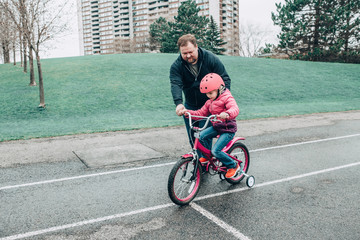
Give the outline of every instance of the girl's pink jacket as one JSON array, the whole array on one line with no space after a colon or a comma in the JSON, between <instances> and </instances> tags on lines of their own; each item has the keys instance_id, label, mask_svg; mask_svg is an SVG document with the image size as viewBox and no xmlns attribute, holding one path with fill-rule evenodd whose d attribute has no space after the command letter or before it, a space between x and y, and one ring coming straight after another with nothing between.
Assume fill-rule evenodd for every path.
<instances>
[{"instance_id":1,"label":"girl's pink jacket","mask_svg":"<svg viewBox=\"0 0 360 240\"><path fill-rule=\"evenodd\" d=\"M237 104L231 93L227 88L217 99L213 100L210 99L205 102L204 106L200 109L195 111L189 110L188 111L191 115L202 116L217 115L223 112L225 112L229 114L229 118L226 120L231 120L236 118L237 117L239 113L239 109Z\"/></svg>"}]
</instances>

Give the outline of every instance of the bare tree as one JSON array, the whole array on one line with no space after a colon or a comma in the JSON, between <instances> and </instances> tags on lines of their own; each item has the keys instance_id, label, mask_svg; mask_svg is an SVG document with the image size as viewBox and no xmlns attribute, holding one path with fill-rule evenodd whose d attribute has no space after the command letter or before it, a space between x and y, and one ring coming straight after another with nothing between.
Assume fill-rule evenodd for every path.
<instances>
[{"instance_id":1,"label":"bare tree","mask_svg":"<svg viewBox=\"0 0 360 240\"><path fill-rule=\"evenodd\" d=\"M23 61L22 60L23 72L26 73L27 73L27 41L22 30L24 27L24 23L25 19L24 15L24 11L23 10L20 14L20 20L21 28L17 30L19 30L20 51L21 58ZM36 83L34 79L34 75L30 75L30 86L36 85ZM24 0L20 0L21 4L24 5ZM32 66L33 68L33 65Z\"/></svg>"},{"instance_id":2,"label":"bare tree","mask_svg":"<svg viewBox=\"0 0 360 240\"><path fill-rule=\"evenodd\" d=\"M0 44L1 46L4 63L10 63L10 48L11 40L10 36L11 28L11 22L7 13L8 12L3 11L0 6Z\"/></svg>"},{"instance_id":3,"label":"bare tree","mask_svg":"<svg viewBox=\"0 0 360 240\"><path fill-rule=\"evenodd\" d=\"M25 38L24 38L22 33L19 29L18 31L19 47L19 48L21 63L22 68L23 66L23 72L26 73L27 73L27 56L26 51L27 47Z\"/></svg>"},{"instance_id":4,"label":"bare tree","mask_svg":"<svg viewBox=\"0 0 360 240\"><path fill-rule=\"evenodd\" d=\"M10 53L9 44L10 44L9 40L5 38L6 39L1 39L1 46L3 54L4 63L10 63Z\"/></svg>"},{"instance_id":5,"label":"bare tree","mask_svg":"<svg viewBox=\"0 0 360 240\"><path fill-rule=\"evenodd\" d=\"M114 42L115 53L128 53L135 52L135 41L134 39L119 37L115 39Z\"/></svg>"},{"instance_id":6,"label":"bare tree","mask_svg":"<svg viewBox=\"0 0 360 240\"><path fill-rule=\"evenodd\" d=\"M17 16L18 20L16 22L18 29L22 36L23 42L22 41L23 47L23 55L25 60L24 61L24 73L28 72L27 71L27 58L29 58L30 77L30 81L29 86L36 86L34 64L34 57L32 45L31 46L29 39L26 37L31 35L30 33L31 27L29 30L28 24L29 20L27 16L30 15L26 12L28 11L26 7L27 2L26 1L28 0L19 0L19 4L17 7L13 8L14 16ZM9 7L11 6L10 4Z\"/></svg>"},{"instance_id":7,"label":"bare tree","mask_svg":"<svg viewBox=\"0 0 360 240\"><path fill-rule=\"evenodd\" d=\"M19 43L18 40L18 30L15 24L11 21L9 23L9 32L10 46L12 53L13 61L13 65L16 65L16 54Z\"/></svg>"},{"instance_id":8,"label":"bare tree","mask_svg":"<svg viewBox=\"0 0 360 240\"><path fill-rule=\"evenodd\" d=\"M249 57L254 57L259 52L261 48L266 42L268 37L271 33L271 31L269 31L259 25L253 24L246 24L248 25L241 24L240 27L240 56Z\"/></svg>"},{"instance_id":9,"label":"bare tree","mask_svg":"<svg viewBox=\"0 0 360 240\"><path fill-rule=\"evenodd\" d=\"M30 78L30 81L29 86L35 86L37 85L35 81L34 64L33 50L32 45L28 44L27 47L27 49L25 49L25 55L26 53L29 59Z\"/></svg>"},{"instance_id":10,"label":"bare tree","mask_svg":"<svg viewBox=\"0 0 360 240\"><path fill-rule=\"evenodd\" d=\"M39 105L40 108L45 108L45 99L43 83L43 77L40 54L40 48L43 44L45 42L51 39L56 35L62 33L66 28L67 22L62 21L62 17L65 16L64 11L69 4L69 1L64 1L59 3L49 0L0 0L0 6L8 12L12 20L21 31L28 44L30 65L32 60L32 55L33 51L35 54L38 72L40 104Z\"/></svg>"},{"instance_id":11,"label":"bare tree","mask_svg":"<svg viewBox=\"0 0 360 240\"><path fill-rule=\"evenodd\" d=\"M16 57L17 41L17 37L15 29L11 34L12 43L13 59L13 65L16 65Z\"/></svg>"}]
</instances>

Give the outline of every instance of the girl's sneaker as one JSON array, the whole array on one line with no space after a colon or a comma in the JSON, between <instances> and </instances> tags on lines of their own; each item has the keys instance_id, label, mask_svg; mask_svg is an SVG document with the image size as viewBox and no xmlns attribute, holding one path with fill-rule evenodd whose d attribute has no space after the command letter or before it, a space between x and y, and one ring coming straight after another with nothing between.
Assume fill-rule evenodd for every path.
<instances>
[{"instance_id":1,"label":"girl's sneaker","mask_svg":"<svg viewBox=\"0 0 360 240\"><path fill-rule=\"evenodd\" d=\"M234 177L237 173L238 172L240 171L240 167L238 163L237 164L235 168L232 168L228 169L228 170L225 176L226 178L230 178Z\"/></svg>"}]
</instances>

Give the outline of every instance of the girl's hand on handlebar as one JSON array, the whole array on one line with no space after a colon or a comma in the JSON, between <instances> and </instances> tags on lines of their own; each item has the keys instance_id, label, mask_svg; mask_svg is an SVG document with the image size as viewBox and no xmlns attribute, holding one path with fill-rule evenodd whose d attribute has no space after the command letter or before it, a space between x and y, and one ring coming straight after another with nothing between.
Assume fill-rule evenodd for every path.
<instances>
[{"instance_id":1,"label":"girl's hand on handlebar","mask_svg":"<svg viewBox=\"0 0 360 240\"><path fill-rule=\"evenodd\" d=\"M217 116L218 118L223 119L228 119L229 118L229 114L225 112L223 112Z\"/></svg>"}]
</instances>

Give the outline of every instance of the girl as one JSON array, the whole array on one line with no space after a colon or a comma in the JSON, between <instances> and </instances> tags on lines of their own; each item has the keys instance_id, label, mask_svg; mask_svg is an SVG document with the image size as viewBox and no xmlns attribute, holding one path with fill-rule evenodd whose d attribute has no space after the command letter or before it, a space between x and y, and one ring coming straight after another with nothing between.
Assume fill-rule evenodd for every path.
<instances>
[{"instance_id":1,"label":"girl","mask_svg":"<svg viewBox=\"0 0 360 240\"><path fill-rule=\"evenodd\" d=\"M199 140L202 145L208 149L211 149L212 154L226 166L228 170L225 176L227 178L233 178L240 169L240 165L228 156L228 155L221 151L229 142L234 136L237 130L236 120L235 119L239 113L239 109L235 100L228 89L226 89L223 79L217 73L209 73L201 80L200 87L201 93L205 93L209 99L205 103L201 109L194 111L185 109L181 111L181 116L188 112L193 115L200 116L218 115L218 119L222 121L221 123L216 122L210 127L201 132ZM208 139L212 139L218 135L221 135L212 148L211 147L211 141L205 141ZM203 163L207 162L207 159L201 157L199 162Z\"/></svg>"}]
</instances>

